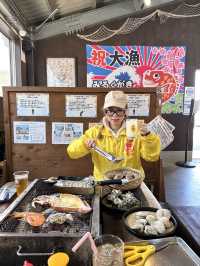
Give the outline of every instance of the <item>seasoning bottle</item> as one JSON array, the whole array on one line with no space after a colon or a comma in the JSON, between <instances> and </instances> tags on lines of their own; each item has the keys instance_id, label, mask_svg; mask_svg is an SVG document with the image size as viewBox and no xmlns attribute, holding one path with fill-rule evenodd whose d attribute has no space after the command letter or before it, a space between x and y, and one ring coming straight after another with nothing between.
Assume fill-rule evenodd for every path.
<instances>
[{"instance_id":1,"label":"seasoning bottle","mask_svg":"<svg viewBox=\"0 0 200 266\"><path fill-rule=\"evenodd\" d=\"M67 266L69 262L69 257L66 253L62 252L58 252L56 253L55 253L48 258L48 266Z\"/></svg>"}]
</instances>

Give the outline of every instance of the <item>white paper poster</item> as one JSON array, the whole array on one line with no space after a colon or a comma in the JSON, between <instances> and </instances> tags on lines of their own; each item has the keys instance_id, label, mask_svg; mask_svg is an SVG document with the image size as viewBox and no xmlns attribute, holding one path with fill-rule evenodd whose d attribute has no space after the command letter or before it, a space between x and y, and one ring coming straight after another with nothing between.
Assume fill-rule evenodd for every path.
<instances>
[{"instance_id":1,"label":"white paper poster","mask_svg":"<svg viewBox=\"0 0 200 266\"><path fill-rule=\"evenodd\" d=\"M66 95L66 117L96 117L97 115L97 96L95 95Z\"/></svg>"},{"instance_id":2,"label":"white paper poster","mask_svg":"<svg viewBox=\"0 0 200 266\"><path fill-rule=\"evenodd\" d=\"M75 63L75 58L47 58L47 86L52 87L74 87L76 86Z\"/></svg>"},{"instance_id":3,"label":"white paper poster","mask_svg":"<svg viewBox=\"0 0 200 266\"><path fill-rule=\"evenodd\" d=\"M17 112L17 116L49 116L49 94L45 93L16 93L16 100Z\"/></svg>"},{"instance_id":4,"label":"white paper poster","mask_svg":"<svg viewBox=\"0 0 200 266\"><path fill-rule=\"evenodd\" d=\"M44 122L29 122L19 121L15 121L13 122L14 134L14 143L41 144L45 144L46 142L46 123Z\"/></svg>"},{"instance_id":5,"label":"white paper poster","mask_svg":"<svg viewBox=\"0 0 200 266\"><path fill-rule=\"evenodd\" d=\"M83 123L67 123L59 122L56 122L52 123L52 144L69 144L72 140L80 137L83 133Z\"/></svg>"},{"instance_id":6,"label":"white paper poster","mask_svg":"<svg viewBox=\"0 0 200 266\"><path fill-rule=\"evenodd\" d=\"M148 94L136 94L134 95L128 95L128 116L149 116L150 102L150 95Z\"/></svg>"},{"instance_id":7,"label":"white paper poster","mask_svg":"<svg viewBox=\"0 0 200 266\"><path fill-rule=\"evenodd\" d=\"M184 107L183 114L185 115L189 115L190 112L191 100L194 99L194 95L195 87L185 87L184 102Z\"/></svg>"},{"instance_id":8,"label":"white paper poster","mask_svg":"<svg viewBox=\"0 0 200 266\"><path fill-rule=\"evenodd\" d=\"M163 150L173 142L174 138L172 131L176 128L170 123L159 115L153 119L153 120L148 123L148 129L152 132L160 136L161 145L161 149Z\"/></svg>"}]
</instances>

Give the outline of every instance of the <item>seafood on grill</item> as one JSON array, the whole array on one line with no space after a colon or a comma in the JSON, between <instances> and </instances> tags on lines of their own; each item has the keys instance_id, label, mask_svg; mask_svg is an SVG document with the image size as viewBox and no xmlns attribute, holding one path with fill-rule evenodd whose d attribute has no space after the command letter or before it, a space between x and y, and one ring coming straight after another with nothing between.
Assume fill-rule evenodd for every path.
<instances>
[{"instance_id":1,"label":"seafood on grill","mask_svg":"<svg viewBox=\"0 0 200 266\"><path fill-rule=\"evenodd\" d=\"M118 169L109 171L105 173L105 178L108 179L122 179L124 178L130 181L131 180L135 179L136 178L138 174L137 170L133 169L123 168L125 169L121 168L123 169Z\"/></svg>"},{"instance_id":2,"label":"seafood on grill","mask_svg":"<svg viewBox=\"0 0 200 266\"><path fill-rule=\"evenodd\" d=\"M52 224L64 224L66 222L72 222L74 220L72 215L71 214L61 213L52 213L54 214L50 214L47 219L46 222Z\"/></svg>"},{"instance_id":3,"label":"seafood on grill","mask_svg":"<svg viewBox=\"0 0 200 266\"><path fill-rule=\"evenodd\" d=\"M52 200L53 202L53 197L55 197L55 195L50 195L52 196L46 195L43 195L39 196L33 199L32 203L32 207L36 208L35 202L36 203L40 205L45 205L47 206L52 205L50 204Z\"/></svg>"},{"instance_id":4,"label":"seafood on grill","mask_svg":"<svg viewBox=\"0 0 200 266\"><path fill-rule=\"evenodd\" d=\"M29 224L32 226L40 226L45 223L45 218L43 214L42 213L32 212L14 212L12 215L13 218L19 219L23 219Z\"/></svg>"},{"instance_id":5,"label":"seafood on grill","mask_svg":"<svg viewBox=\"0 0 200 266\"><path fill-rule=\"evenodd\" d=\"M130 209L131 208L136 207L140 207L140 201L135 197L133 193L129 191L130 192L123 193L119 190L113 189L111 193L109 195L108 193L107 200L109 201L115 206L118 208Z\"/></svg>"},{"instance_id":6,"label":"seafood on grill","mask_svg":"<svg viewBox=\"0 0 200 266\"><path fill-rule=\"evenodd\" d=\"M33 199L32 204L33 207L36 208L36 204L44 206L49 206L53 209L60 212L74 212L87 213L91 211L92 210L90 206L86 201L82 200L79 196L71 194L65 194L59 193L61 194L43 195L39 196Z\"/></svg>"},{"instance_id":7,"label":"seafood on grill","mask_svg":"<svg viewBox=\"0 0 200 266\"><path fill-rule=\"evenodd\" d=\"M156 236L162 234L166 234L173 231L175 226L171 220L171 212L167 209L160 209L155 212L156 211L142 211L134 212L128 215L126 218L127 223L130 228L145 234L146 235L152 235Z\"/></svg>"}]
</instances>

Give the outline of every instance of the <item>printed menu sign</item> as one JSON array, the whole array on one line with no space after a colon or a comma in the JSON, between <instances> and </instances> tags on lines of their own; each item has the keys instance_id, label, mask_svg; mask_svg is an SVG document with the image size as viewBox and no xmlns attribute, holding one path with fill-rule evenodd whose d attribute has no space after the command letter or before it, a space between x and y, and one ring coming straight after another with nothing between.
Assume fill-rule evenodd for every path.
<instances>
[{"instance_id":1,"label":"printed menu sign","mask_svg":"<svg viewBox=\"0 0 200 266\"><path fill-rule=\"evenodd\" d=\"M49 116L49 94L43 93L16 93L16 100L17 112L17 116Z\"/></svg>"},{"instance_id":2,"label":"printed menu sign","mask_svg":"<svg viewBox=\"0 0 200 266\"><path fill-rule=\"evenodd\" d=\"M66 95L66 117L96 117L97 115L97 96L95 95Z\"/></svg>"},{"instance_id":3,"label":"printed menu sign","mask_svg":"<svg viewBox=\"0 0 200 266\"><path fill-rule=\"evenodd\" d=\"M52 124L52 144L69 144L72 140L80 137L83 133L83 123L69 123L55 122L53 123Z\"/></svg>"},{"instance_id":4,"label":"printed menu sign","mask_svg":"<svg viewBox=\"0 0 200 266\"><path fill-rule=\"evenodd\" d=\"M46 142L46 123L44 122L30 122L18 121L14 121L13 123L14 139L14 143L39 144L45 144Z\"/></svg>"},{"instance_id":5,"label":"printed menu sign","mask_svg":"<svg viewBox=\"0 0 200 266\"><path fill-rule=\"evenodd\" d=\"M128 95L128 116L149 116L150 102L150 95L146 94L136 94L134 95Z\"/></svg>"}]
</instances>

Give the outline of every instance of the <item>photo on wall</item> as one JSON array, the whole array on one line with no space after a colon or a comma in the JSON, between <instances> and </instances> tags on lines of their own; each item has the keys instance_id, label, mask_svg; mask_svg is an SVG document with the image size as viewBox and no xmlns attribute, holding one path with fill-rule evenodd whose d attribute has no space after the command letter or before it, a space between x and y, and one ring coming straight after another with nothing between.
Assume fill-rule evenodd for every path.
<instances>
[{"instance_id":1,"label":"photo on wall","mask_svg":"<svg viewBox=\"0 0 200 266\"><path fill-rule=\"evenodd\" d=\"M47 86L50 87L75 87L76 85L76 79L75 62L75 58L47 58L47 63L46 61L47 67L46 65L47 73Z\"/></svg>"}]
</instances>

